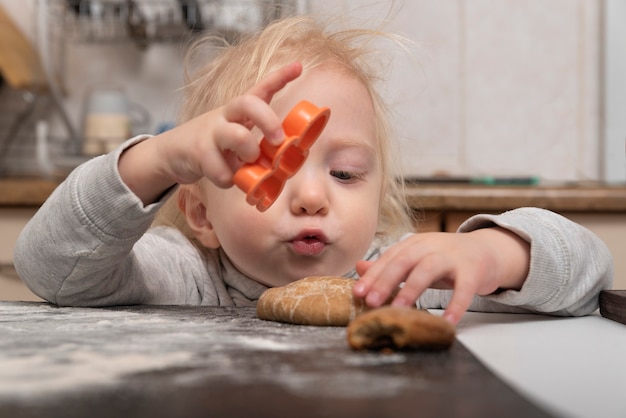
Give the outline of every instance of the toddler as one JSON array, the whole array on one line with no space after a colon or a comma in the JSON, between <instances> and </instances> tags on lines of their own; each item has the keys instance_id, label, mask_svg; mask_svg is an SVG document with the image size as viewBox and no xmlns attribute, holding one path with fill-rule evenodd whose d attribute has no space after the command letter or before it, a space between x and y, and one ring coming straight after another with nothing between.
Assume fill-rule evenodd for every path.
<instances>
[{"instance_id":1,"label":"toddler","mask_svg":"<svg viewBox=\"0 0 626 418\"><path fill-rule=\"evenodd\" d=\"M415 233L396 175L385 106L374 86L379 78L371 41L382 34L365 30L328 31L311 18L302 16L276 21L257 34L223 50L203 66L189 68L179 126L156 136L143 135L130 139L113 152L91 160L76 168L48 199L20 235L15 252L16 270L34 293L55 304L67 306L102 306L128 304L178 304L235 306L252 306L264 290L313 275L340 275L357 278L353 293L374 308L382 304L397 286L404 284L392 304L425 308L445 308L444 317L456 324L466 310L584 315L596 310L599 291L611 287L613 261L605 245L588 230L554 213L536 208L522 208L499 215L476 215L461 226L459 233ZM301 169L287 183L275 203L265 213L246 203L245 194L232 184L233 173L244 163L257 160L261 136L276 146L284 139L281 122L290 109L302 99L332 110L330 118Z\"/></svg>"}]
</instances>

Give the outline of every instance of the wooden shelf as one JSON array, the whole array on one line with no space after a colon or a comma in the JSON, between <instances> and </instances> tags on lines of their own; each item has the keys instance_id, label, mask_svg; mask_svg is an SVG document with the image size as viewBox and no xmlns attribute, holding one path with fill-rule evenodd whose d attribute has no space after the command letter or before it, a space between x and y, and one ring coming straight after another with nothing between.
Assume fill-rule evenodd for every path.
<instances>
[{"instance_id":1,"label":"wooden shelf","mask_svg":"<svg viewBox=\"0 0 626 418\"><path fill-rule=\"evenodd\" d=\"M551 186L500 186L478 185L430 185L407 186L407 193L409 204L416 209L428 210L485 211L502 211L520 207L539 207L558 212L626 212L626 186L609 186L602 184Z\"/></svg>"},{"instance_id":2,"label":"wooden shelf","mask_svg":"<svg viewBox=\"0 0 626 418\"><path fill-rule=\"evenodd\" d=\"M49 196L58 185L59 183L55 181L42 179L0 179L0 206L40 206Z\"/></svg>"}]
</instances>

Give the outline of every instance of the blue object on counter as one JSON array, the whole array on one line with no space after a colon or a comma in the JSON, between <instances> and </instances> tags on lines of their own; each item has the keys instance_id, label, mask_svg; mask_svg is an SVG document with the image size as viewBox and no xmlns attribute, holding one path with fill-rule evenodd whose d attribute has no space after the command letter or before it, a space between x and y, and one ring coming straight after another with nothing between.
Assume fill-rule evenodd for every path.
<instances>
[{"instance_id":1,"label":"blue object on counter","mask_svg":"<svg viewBox=\"0 0 626 418\"><path fill-rule=\"evenodd\" d=\"M537 176L511 177L484 176L474 177L458 177L434 176L432 177L407 177L404 181L408 184L464 184L487 185L518 186L531 186L538 185L541 179Z\"/></svg>"},{"instance_id":2,"label":"blue object on counter","mask_svg":"<svg viewBox=\"0 0 626 418\"><path fill-rule=\"evenodd\" d=\"M470 181L471 184L496 185L535 185L539 184L539 177L535 176L525 177L503 177L486 176L480 177L471 178Z\"/></svg>"}]
</instances>

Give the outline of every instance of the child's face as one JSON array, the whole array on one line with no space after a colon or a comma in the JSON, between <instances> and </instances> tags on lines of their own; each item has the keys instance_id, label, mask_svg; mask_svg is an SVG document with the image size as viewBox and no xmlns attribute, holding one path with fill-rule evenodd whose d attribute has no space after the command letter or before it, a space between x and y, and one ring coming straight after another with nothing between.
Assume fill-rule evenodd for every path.
<instances>
[{"instance_id":1,"label":"child's face","mask_svg":"<svg viewBox=\"0 0 626 418\"><path fill-rule=\"evenodd\" d=\"M310 71L289 85L272 106L282 119L294 105L302 100L307 100L320 107L326 106L331 109L331 116L327 125L314 145L303 167L288 181L275 203L263 213L247 203L243 192L235 187L225 190L209 185L206 197L207 216L222 247L236 267L244 274L268 286L280 286L310 275L342 275L351 270L364 255L374 238L377 227L382 184L381 163L378 156L375 132L374 111L368 93L361 83L338 70L326 67Z\"/></svg>"}]
</instances>

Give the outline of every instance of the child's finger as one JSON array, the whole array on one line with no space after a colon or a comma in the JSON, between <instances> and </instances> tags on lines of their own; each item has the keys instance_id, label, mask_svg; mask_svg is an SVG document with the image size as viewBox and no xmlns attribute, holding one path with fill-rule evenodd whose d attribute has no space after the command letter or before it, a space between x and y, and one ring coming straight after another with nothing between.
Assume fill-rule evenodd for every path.
<instances>
[{"instance_id":1,"label":"child's finger","mask_svg":"<svg viewBox=\"0 0 626 418\"><path fill-rule=\"evenodd\" d=\"M369 290L371 285L373 282L364 277L375 262L362 260L357 262L355 268L357 273L360 277L357 279L356 283L353 287L353 293L354 297L359 298L364 298Z\"/></svg>"},{"instance_id":2,"label":"child's finger","mask_svg":"<svg viewBox=\"0 0 626 418\"><path fill-rule=\"evenodd\" d=\"M475 291L468 280L457 280L455 284L455 288L450 302L444 312L443 317L455 326L458 323L463 315L468 310L475 295Z\"/></svg>"},{"instance_id":3,"label":"child's finger","mask_svg":"<svg viewBox=\"0 0 626 418\"><path fill-rule=\"evenodd\" d=\"M405 244L404 242L400 242L387 250L378 260L371 262L360 261L357 265L357 271L361 276L353 288L353 293L355 297L362 298L367 298L373 287L377 287L379 281L389 277L388 266L394 266L393 261L396 255L401 252ZM380 295L380 289L375 290L376 295ZM379 296L369 296L371 302L373 298L377 298ZM391 287L388 292L391 292Z\"/></svg>"},{"instance_id":4,"label":"child's finger","mask_svg":"<svg viewBox=\"0 0 626 418\"><path fill-rule=\"evenodd\" d=\"M260 150L257 143L250 131L243 126L235 123L231 123L215 131L215 143L222 156L228 151L232 152L240 161L247 162L253 162L258 158Z\"/></svg>"},{"instance_id":5,"label":"child's finger","mask_svg":"<svg viewBox=\"0 0 626 418\"><path fill-rule=\"evenodd\" d=\"M257 141L249 131L255 125L270 142L276 145L283 141L284 134L281 121L269 105L259 98L253 95L244 95L235 99L224 108L224 114L227 124L216 130L216 140L219 144L220 149L229 149L235 152L243 161L250 162L254 161L259 155L259 147Z\"/></svg>"},{"instance_id":6,"label":"child's finger","mask_svg":"<svg viewBox=\"0 0 626 418\"><path fill-rule=\"evenodd\" d=\"M365 274L374 262L370 261L362 260L357 262L355 268L358 275L361 276Z\"/></svg>"},{"instance_id":7,"label":"child's finger","mask_svg":"<svg viewBox=\"0 0 626 418\"><path fill-rule=\"evenodd\" d=\"M427 289L439 281L450 279L454 274L454 266L447 257L443 256L439 253L431 253L424 256L414 267L406 279L402 288L391 303L396 306L414 306L417 300L422 294Z\"/></svg>"},{"instance_id":8,"label":"child's finger","mask_svg":"<svg viewBox=\"0 0 626 418\"><path fill-rule=\"evenodd\" d=\"M360 278L353 291L355 296L364 297L367 305L373 307L378 307L385 303L398 286L399 284L403 282L410 273L418 261L420 256L419 254L411 254L409 251L397 253L395 256L391 256L387 253L382 257L371 265L365 275ZM413 258L416 255L417 259Z\"/></svg>"},{"instance_id":9,"label":"child's finger","mask_svg":"<svg viewBox=\"0 0 626 418\"><path fill-rule=\"evenodd\" d=\"M275 94L283 88L290 82L299 77L302 72L302 64L298 62L294 62L278 69L269 74L249 90L248 93L256 96L269 103Z\"/></svg>"},{"instance_id":10,"label":"child's finger","mask_svg":"<svg viewBox=\"0 0 626 418\"><path fill-rule=\"evenodd\" d=\"M202 175L208 178L217 186L223 188L231 187L233 184L232 177L233 179L234 172L223 157L221 153L215 152L210 152L202 156Z\"/></svg>"},{"instance_id":11,"label":"child's finger","mask_svg":"<svg viewBox=\"0 0 626 418\"><path fill-rule=\"evenodd\" d=\"M365 298L369 297L371 301L372 296L370 296L373 286L377 284L380 279L380 273L384 271L386 262L382 257L376 261L366 264L362 262L357 263L357 271L361 276L357 281L353 288L353 296L360 298ZM359 272L360 268L365 268L366 271ZM377 294L380 291L376 290Z\"/></svg>"}]
</instances>

